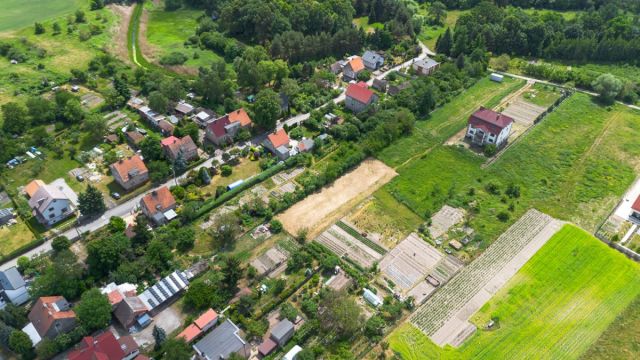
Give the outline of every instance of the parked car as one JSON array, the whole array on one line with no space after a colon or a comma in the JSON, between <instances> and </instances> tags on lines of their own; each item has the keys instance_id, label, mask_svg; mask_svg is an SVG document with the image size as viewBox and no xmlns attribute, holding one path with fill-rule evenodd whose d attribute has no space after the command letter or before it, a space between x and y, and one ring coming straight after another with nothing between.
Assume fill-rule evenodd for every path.
<instances>
[{"instance_id":1,"label":"parked car","mask_svg":"<svg viewBox=\"0 0 640 360\"><path fill-rule=\"evenodd\" d=\"M118 192L113 192L112 194L111 192L111 197L117 200L118 200L122 197L121 196Z\"/></svg>"},{"instance_id":2,"label":"parked car","mask_svg":"<svg viewBox=\"0 0 640 360\"><path fill-rule=\"evenodd\" d=\"M84 181L84 177L82 175L78 174L77 176L76 174L76 180L80 182L83 182Z\"/></svg>"}]
</instances>

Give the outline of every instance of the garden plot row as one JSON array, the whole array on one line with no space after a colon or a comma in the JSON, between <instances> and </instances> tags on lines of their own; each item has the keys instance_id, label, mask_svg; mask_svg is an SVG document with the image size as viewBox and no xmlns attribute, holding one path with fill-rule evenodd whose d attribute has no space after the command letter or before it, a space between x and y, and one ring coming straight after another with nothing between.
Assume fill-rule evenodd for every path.
<instances>
[{"instance_id":1,"label":"garden plot row","mask_svg":"<svg viewBox=\"0 0 640 360\"><path fill-rule=\"evenodd\" d=\"M469 265L465 267L450 281L425 302L410 318L411 322L428 335L431 336L438 332L442 326L470 301L488 282L501 272L506 265L555 219L535 210L530 210L504 233L479 257Z\"/></svg>"},{"instance_id":2,"label":"garden plot row","mask_svg":"<svg viewBox=\"0 0 640 360\"><path fill-rule=\"evenodd\" d=\"M328 229L315 239L315 240L329 249L337 255L341 257L346 256L359 265L364 268L368 268L378 261L382 258L382 254L381 254L353 236L339 226L334 224Z\"/></svg>"}]
</instances>

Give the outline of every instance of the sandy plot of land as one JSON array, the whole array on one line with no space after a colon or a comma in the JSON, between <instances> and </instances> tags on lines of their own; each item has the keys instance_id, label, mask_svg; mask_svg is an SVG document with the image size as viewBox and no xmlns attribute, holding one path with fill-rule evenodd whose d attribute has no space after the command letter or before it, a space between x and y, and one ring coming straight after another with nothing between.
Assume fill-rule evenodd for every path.
<instances>
[{"instance_id":1,"label":"sandy plot of land","mask_svg":"<svg viewBox=\"0 0 640 360\"><path fill-rule=\"evenodd\" d=\"M310 196L293 206L278 217L288 232L296 235L301 229L306 228L309 232L309 237L314 238L325 227L342 217L347 210L370 195L398 174L379 160L367 159L355 169L336 180L333 184L317 193Z\"/></svg>"},{"instance_id":2,"label":"sandy plot of land","mask_svg":"<svg viewBox=\"0 0 640 360\"><path fill-rule=\"evenodd\" d=\"M133 10L133 6L127 6L110 4L109 7L119 18L117 24L114 28L113 40L110 46L109 45L110 50L122 60L129 63L129 57L127 45L128 41L127 37L129 25Z\"/></svg>"}]
</instances>

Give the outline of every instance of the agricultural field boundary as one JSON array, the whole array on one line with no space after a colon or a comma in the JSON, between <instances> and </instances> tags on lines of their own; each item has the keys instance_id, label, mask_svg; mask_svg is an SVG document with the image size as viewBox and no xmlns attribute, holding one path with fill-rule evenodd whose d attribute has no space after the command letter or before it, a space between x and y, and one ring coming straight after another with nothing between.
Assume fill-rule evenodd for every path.
<instances>
[{"instance_id":1,"label":"agricultural field boundary","mask_svg":"<svg viewBox=\"0 0 640 360\"><path fill-rule=\"evenodd\" d=\"M448 283L432 297L411 316L410 321L427 335L439 346L450 345L458 346L475 331L475 327L469 322L469 318L487 302L561 227L564 223L534 209L526 213L502 235L479 257L468 266L464 268Z\"/></svg>"}]
</instances>

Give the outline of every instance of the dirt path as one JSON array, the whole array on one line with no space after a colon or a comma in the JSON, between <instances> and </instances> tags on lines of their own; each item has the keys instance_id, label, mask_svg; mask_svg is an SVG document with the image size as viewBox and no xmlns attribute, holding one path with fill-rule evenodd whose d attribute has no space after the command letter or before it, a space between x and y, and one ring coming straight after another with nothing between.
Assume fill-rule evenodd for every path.
<instances>
[{"instance_id":1,"label":"dirt path","mask_svg":"<svg viewBox=\"0 0 640 360\"><path fill-rule=\"evenodd\" d=\"M133 12L134 6L125 6L112 4L108 6L119 18L117 25L114 26L113 42L109 47L109 51L122 60L131 65L127 46L128 44L128 29L131 18Z\"/></svg>"},{"instance_id":2,"label":"dirt path","mask_svg":"<svg viewBox=\"0 0 640 360\"><path fill-rule=\"evenodd\" d=\"M397 175L396 171L377 160L367 159L355 169L336 180L333 184L319 192L308 197L290 208L278 217L288 232L295 235L302 229L307 229L309 238L315 237L326 227L341 217L350 209Z\"/></svg>"}]
</instances>

